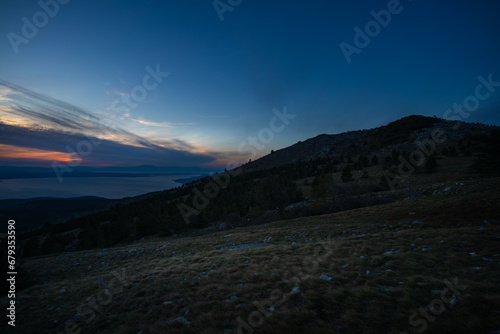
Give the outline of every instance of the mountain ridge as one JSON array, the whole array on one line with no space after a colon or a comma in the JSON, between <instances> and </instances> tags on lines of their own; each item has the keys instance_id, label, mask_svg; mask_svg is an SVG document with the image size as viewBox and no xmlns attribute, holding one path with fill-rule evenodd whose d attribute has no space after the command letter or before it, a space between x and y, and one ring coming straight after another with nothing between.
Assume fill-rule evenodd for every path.
<instances>
[{"instance_id":1,"label":"mountain ridge","mask_svg":"<svg viewBox=\"0 0 500 334\"><path fill-rule=\"evenodd\" d=\"M465 128L471 129L475 128L483 130L487 128L499 128L477 123L459 123L462 129L452 130L457 122L438 118L418 115L410 115L376 128L350 131L337 134L321 134L273 152L244 165L243 169L247 171L253 171L276 167L300 161L321 158L327 156L339 159L344 155L358 156L364 153L377 154L384 154L386 146L397 145L408 150L412 145L414 140L423 139L422 133L416 135L415 132L427 129L423 134L430 135L431 131L438 127L453 137Z\"/></svg>"}]
</instances>

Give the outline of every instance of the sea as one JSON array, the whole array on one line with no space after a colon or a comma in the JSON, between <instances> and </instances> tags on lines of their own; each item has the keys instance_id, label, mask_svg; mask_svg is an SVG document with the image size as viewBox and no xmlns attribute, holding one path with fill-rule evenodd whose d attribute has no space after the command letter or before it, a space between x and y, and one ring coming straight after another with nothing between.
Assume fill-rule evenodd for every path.
<instances>
[{"instance_id":1,"label":"sea","mask_svg":"<svg viewBox=\"0 0 500 334\"><path fill-rule=\"evenodd\" d=\"M96 196L111 199L117 199L135 196L157 191L165 190L181 186L182 184L173 180L193 177L193 174L179 174L177 175L145 176L125 177L114 176L110 177L66 177L60 182L56 177L46 178L30 178L8 179L0 180L0 199L22 199L40 197L50 197L67 198L87 196Z\"/></svg>"}]
</instances>

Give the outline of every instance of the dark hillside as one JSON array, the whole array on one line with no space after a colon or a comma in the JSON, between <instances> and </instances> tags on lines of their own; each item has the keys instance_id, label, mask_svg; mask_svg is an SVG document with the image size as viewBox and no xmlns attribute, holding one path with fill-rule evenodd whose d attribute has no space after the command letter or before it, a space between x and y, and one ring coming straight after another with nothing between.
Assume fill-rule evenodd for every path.
<instances>
[{"instance_id":1,"label":"dark hillside","mask_svg":"<svg viewBox=\"0 0 500 334\"><path fill-rule=\"evenodd\" d=\"M440 182L475 176L477 172L471 166L482 168L482 174L493 174L490 161L497 161L494 128L478 124L463 123L460 127L453 127L455 123L435 118L416 116L409 116L380 128L333 135L321 135L280 150L233 170L190 182L178 188L141 196L99 212L97 204L110 205L93 198L79 203L79 210L89 210L93 213L74 218L65 224L48 225L40 232L33 231L25 236L26 256L100 247L109 247L153 235L174 235L191 229L218 228L227 229L233 227L267 223L281 219L331 213L392 202L407 198L425 196L432 185L439 187ZM67 200L60 214L68 214L77 208ZM440 133L439 142L433 142L436 130ZM48 210L59 203L45 202ZM30 203L23 203L17 210L27 209ZM427 143L424 148L418 145L421 141ZM415 156L422 157L423 161L415 161ZM35 202L31 205L45 205Z\"/></svg>"}]
</instances>

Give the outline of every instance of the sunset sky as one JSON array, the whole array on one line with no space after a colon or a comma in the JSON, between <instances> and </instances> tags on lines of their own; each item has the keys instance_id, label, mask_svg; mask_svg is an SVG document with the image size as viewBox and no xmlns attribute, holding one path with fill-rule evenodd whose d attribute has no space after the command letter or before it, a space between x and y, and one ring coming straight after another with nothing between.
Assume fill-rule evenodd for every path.
<instances>
[{"instance_id":1,"label":"sunset sky","mask_svg":"<svg viewBox=\"0 0 500 334\"><path fill-rule=\"evenodd\" d=\"M476 94L480 76L493 82L487 98L464 120L500 125L500 19L500 3L491 0L469 1L406 0L402 1L275 1L225 0L141 1L40 1L2 0L0 8L0 166L50 166L55 161L86 166L133 166L137 165L225 167L229 160L241 163L322 133L334 134L346 131L376 127L411 114L443 117L446 110ZM367 25L375 29L361 47L355 26L364 32ZM347 43L358 50L346 57L340 43ZM369 24L377 16L384 24ZM255 148L258 155L249 154Z\"/></svg>"}]
</instances>

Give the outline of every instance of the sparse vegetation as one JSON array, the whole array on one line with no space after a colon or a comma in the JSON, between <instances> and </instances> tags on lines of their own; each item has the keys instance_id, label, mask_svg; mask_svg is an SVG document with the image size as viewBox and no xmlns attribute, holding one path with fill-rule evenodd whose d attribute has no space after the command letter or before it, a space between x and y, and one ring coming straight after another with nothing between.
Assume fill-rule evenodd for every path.
<instances>
[{"instance_id":1,"label":"sparse vegetation","mask_svg":"<svg viewBox=\"0 0 500 334\"><path fill-rule=\"evenodd\" d=\"M498 130L479 126L462 126L460 136L451 137L434 149L412 173L403 174L400 164L416 150L413 142L403 140L403 130L414 131L406 134L407 139L417 134L422 138L429 138L425 126L435 126L440 119L413 118L378 129L361 131L344 146L327 147L317 144L322 150L306 159L278 161L284 156L294 156L295 149L275 151L272 155L244 165L207 202L187 225L177 205L194 205L195 197L215 181L208 177L126 204L120 204L108 210L77 218L65 224L45 224L42 229L25 235L27 256L23 269L29 281L23 282L19 297L19 314L31 314L34 320L25 322L19 333L62 332L66 323L75 323L83 332L148 333L237 333L243 321L253 332L278 333L298 332L349 333L369 332L386 333L414 332L421 328L408 321L412 314L429 305L451 281L456 279L467 288L432 321L426 320L427 333L452 332L489 332L500 328L496 311L500 306L498 236L500 232L500 180L492 166L498 165ZM86 314L80 307L99 294L111 298L106 305L95 304ZM112 288L112 273L120 273L120 284ZM258 327L248 316L262 312ZM323 144L333 139L325 135L316 138ZM305 141L295 144L304 147L312 142ZM231 171L225 171L217 177L229 176Z\"/></svg>"},{"instance_id":2,"label":"sparse vegetation","mask_svg":"<svg viewBox=\"0 0 500 334\"><path fill-rule=\"evenodd\" d=\"M24 321L19 333L62 332L67 321L73 321L82 332L105 333L164 333L237 332L240 318L248 324L251 312L262 312L263 320L259 326L250 326L256 332L278 332L291 328L296 332L308 331L354 333L364 332L393 333L421 328L409 324L410 316L439 297L446 284L455 280L466 289L454 299L453 305L445 304L445 311L427 324L429 333L448 332L489 332L500 326L496 311L500 305L500 275L498 267L499 201L500 178L480 180L450 181L438 187L440 192L435 195L315 217L307 217L257 226L241 227L227 231L197 230L163 238L155 237L109 249L102 249L26 259L26 275L38 283L20 291L18 314L30 314L30 321ZM87 313L77 311L94 296L96 311L86 307ZM108 304L100 304L95 297L104 295L107 288L110 295ZM422 174L419 180L429 176Z\"/></svg>"}]
</instances>

